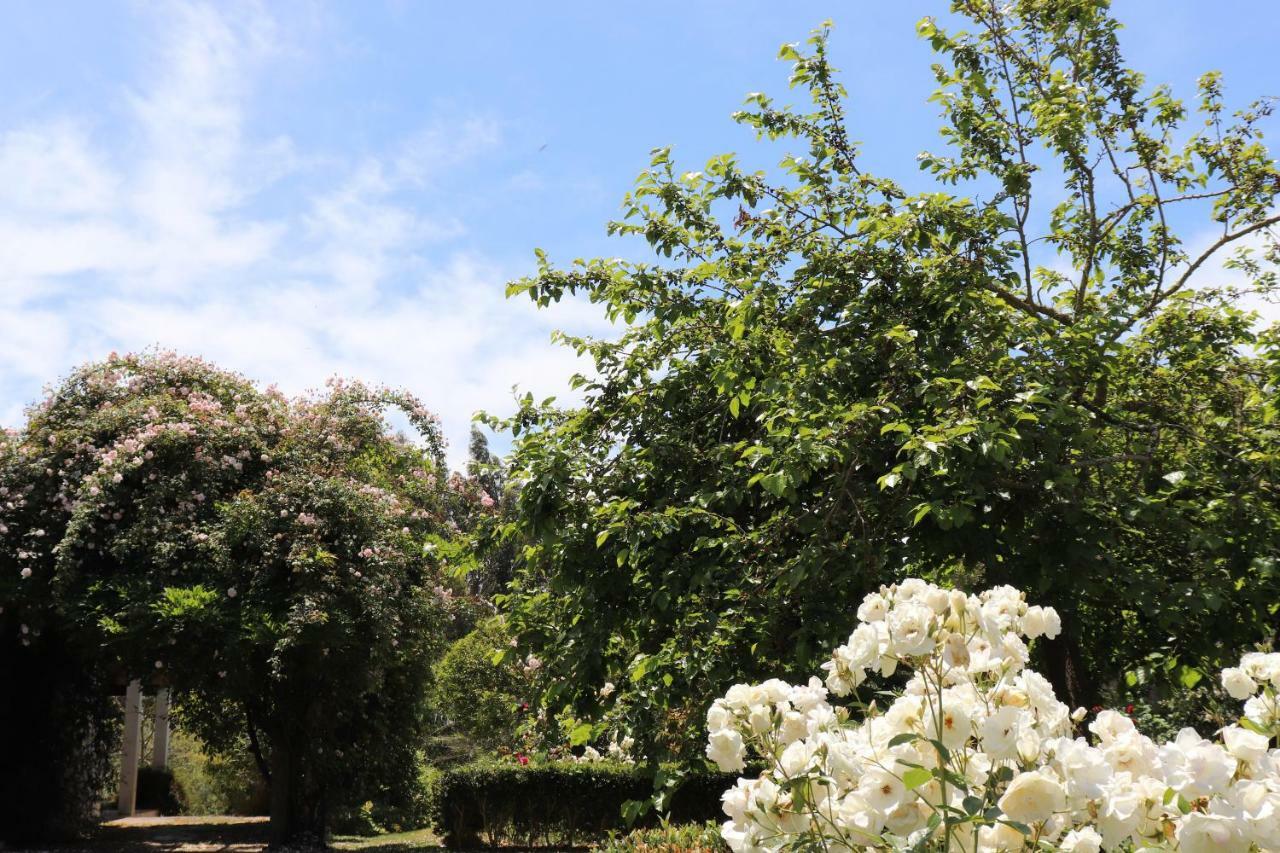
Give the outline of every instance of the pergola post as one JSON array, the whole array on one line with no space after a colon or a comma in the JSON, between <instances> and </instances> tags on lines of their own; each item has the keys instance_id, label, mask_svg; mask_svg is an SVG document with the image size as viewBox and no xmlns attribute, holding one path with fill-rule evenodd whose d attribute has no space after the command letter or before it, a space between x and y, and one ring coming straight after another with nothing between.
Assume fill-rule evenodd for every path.
<instances>
[{"instance_id":1,"label":"pergola post","mask_svg":"<svg viewBox=\"0 0 1280 853\"><path fill-rule=\"evenodd\" d=\"M117 808L119 816L131 816L135 813L136 807L138 765L141 743L141 721L142 701L140 680L132 680L128 685L125 698L125 715Z\"/></svg>"},{"instance_id":2,"label":"pergola post","mask_svg":"<svg viewBox=\"0 0 1280 853\"><path fill-rule=\"evenodd\" d=\"M162 769L167 766L170 730L169 721L169 688L161 688L156 691L154 702L154 724L153 747L151 764L153 768Z\"/></svg>"}]
</instances>

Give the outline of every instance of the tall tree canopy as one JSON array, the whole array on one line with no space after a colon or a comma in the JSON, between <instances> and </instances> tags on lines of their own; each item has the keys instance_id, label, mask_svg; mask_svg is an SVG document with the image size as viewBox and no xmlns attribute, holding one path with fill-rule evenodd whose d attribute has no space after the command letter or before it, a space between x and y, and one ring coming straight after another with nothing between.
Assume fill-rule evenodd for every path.
<instances>
[{"instance_id":1,"label":"tall tree canopy","mask_svg":"<svg viewBox=\"0 0 1280 853\"><path fill-rule=\"evenodd\" d=\"M442 443L435 420L418 402L404 395L335 381L323 395L291 400L195 359L152 354L118 357L78 370L30 412L26 426L0 442L0 581L5 657L37 656L68 648L79 666L161 681L175 689L183 722L218 750L250 740L271 783L273 839L294 842L323 837L330 810L350 797L398 791L416 778L415 752L430 661L440 647L452 600L422 543L447 531ZM403 409L425 442L425 448L390 434L381 413L388 405ZM41 701L16 690L10 703Z\"/></svg>"},{"instance_id":2,"label":"tall tree canopy","mask_svg":"<svg viewBox=\"0 0 1280 853\"><path fill-rule=\"evenodd\" d=\"M522 568L507 604L521 639L553 676L548 703L598 712L598 687L609 680L651 749L690 743L707 703L733 680L810 673L823 649L849 631L856 603L871 586L908 574L1024 587L1063 613L1065 634L1047 647L1046 667L1064 696L1082 703L1104 677L1194 680L1245 645L1270 639L1279 595L1280 511L1275 400L1280 338L1239 306L1239 294L1273 288L1280 173L1260 138L1269 103L1228 112L1218 75L1206 74L1190 107L1124 64L1106 0L956 0L962 32L926 18L918 28L937 53L943 146L920 156L916 188L865 171L847 117L846 95L827 59L828 28L781 51L810 106L797 110L755 93L735 119L767 140L799 146L772 177L724 154L693 173L678 170L668 149L657 150L610 232L644 238L657 261L588 260L560 269L539 254L539 273L510 287L541 304L583 293L626 327L616 340L564 339L595 362L593 375L575 378L585 403L568 410L526 399L514 419ZM1213 272L1232 256L1231 276Z\"/></svg>"}]
</instances>

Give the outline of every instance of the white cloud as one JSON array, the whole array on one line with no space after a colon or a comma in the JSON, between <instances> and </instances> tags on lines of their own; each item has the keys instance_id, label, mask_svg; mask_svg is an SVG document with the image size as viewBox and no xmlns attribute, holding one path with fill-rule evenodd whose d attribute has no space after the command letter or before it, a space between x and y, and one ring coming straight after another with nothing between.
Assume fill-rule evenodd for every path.
<instances>
[{"instance_id":1,"label":"white cloud","mask_svg":"<svg viewBox=\"0 0 1280 853\"><path fill-rule=\"evenodd\" d=\"M598 312L570 302L567 311L539 312L527 303L504 300L504 287L512 272L450 247L466 228L458 219L422 212L420 195L445 173L500 146L501 124L484 115L436 119L383 152L348 163L285 138L257 139L251 131L255 81L292 50L265 7L182 3L166 9L153 36L143 78L153 83L121 94L130 123L124 142L109 146L90 130L91 116L59 115L0 133L0 365L0 418L10 426L20 419L20 406L76 364L108 353L157 346L202 356L293 393L320 386L333 373L408 388L443 416L453 466L462 466L471 415L478 409L507 410L513 384L542 396L565 392L565 379L579 366L570 350L549 345L550 331L562 320L577 331L605 329ZM308 178L297 202L267 216L254 202L286 176Z\"/></svg>"}]
</instances>

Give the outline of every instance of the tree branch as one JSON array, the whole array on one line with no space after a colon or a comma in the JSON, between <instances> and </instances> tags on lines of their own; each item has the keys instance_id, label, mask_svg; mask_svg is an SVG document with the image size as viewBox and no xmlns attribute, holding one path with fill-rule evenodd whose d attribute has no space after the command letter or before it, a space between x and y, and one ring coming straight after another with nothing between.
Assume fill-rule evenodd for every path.
<instances>
[{"instance_id":1,"label":"tree branch","mask_svg":"<svg viewBox=\"0 0 1280 853\"><path fill-rule=\"evenodd\" d=\"M1144 311L1140 313L1139 317L1148 315L1162 302L1185 286L1191 277L1208 259L1220 249L1232 242L1257 231L1265 229L1280 222L1280 213L1254 223L1233 233L1225 234L1191 263L1187 269L1179 278L1171 288L1162 294L1154 294L1151 302Z\"/></svg>"},{"instance_id":2,"label":"tree branch","mask_svg":"<svg viewBox=\"0 0 1280 853\"><path fill-rule=\"evenodd\" d=\"M992 283L983 281L978 285L997 296L1008 304L1030 314L1036 315L1055 320L1065 325L1073 325L1075 319L1070 315L1053 308L1022 298L1003 288Z\"/></svg>"}]
</instances>

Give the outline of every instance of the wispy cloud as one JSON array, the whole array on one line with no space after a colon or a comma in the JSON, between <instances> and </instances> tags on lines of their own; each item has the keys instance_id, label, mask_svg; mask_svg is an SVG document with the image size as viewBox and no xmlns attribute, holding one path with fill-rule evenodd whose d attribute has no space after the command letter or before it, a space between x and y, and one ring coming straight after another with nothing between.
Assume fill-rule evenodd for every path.
<instances>
[{"instance_id":1,"label":"wispy cloud","mask_svg":"<svg viewBox=\"0 0 1280 853\"><path fill-rule=\"evenodd\" d=\"M253 132L254 88L275 63L288 62L293 47L265 7L188 3L165 8L148 41L143 85L120 92L128 132L105 141L95 132L93 115L56 115L0 132L0 412L2 422L13 425L41 387L79 362L119 350L158 346L197 354L297 393L336 373L408 387L441 413L451 445L450 463L461 465L470 417L477 408L502 409L514 384L542 394L560 393L575 365L572 354L548 344L552 325L565 318L578 328L603 329L599 316L578 306L569 316L547 314L502 298L511 271L453 247L467 227L458 217L426 211L420 200L443 176L501 148L502 125L489 115L437 116L387 149L348 160L287 137L260 137ZM257 203L287 180L299 183L283 205Z\"/></svg>"}]
</instances>

